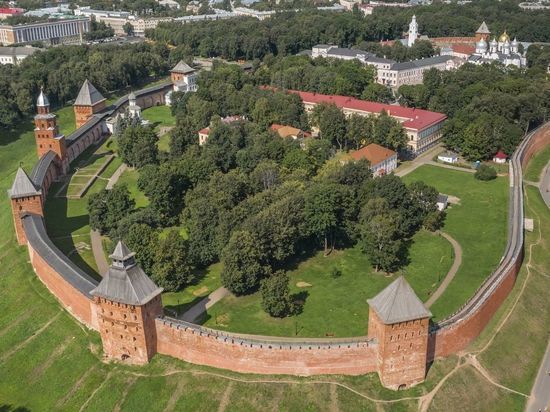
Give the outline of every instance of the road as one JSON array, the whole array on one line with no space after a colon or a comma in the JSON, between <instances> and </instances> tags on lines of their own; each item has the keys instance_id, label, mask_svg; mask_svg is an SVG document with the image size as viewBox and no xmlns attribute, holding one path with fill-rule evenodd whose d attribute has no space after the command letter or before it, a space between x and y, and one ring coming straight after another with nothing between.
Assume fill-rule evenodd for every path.
<instances>
[{"instance_id":1,"label":"road","mask_svg":"<svg viewBox=\"0 0 550 412\"><path fill-rule=\"evenodd\" d=\"M542 174L539 186L539 190L543 199L548 207L550 208L550 163L548 164L547 164Z\"/></svg>"},{"instance_id":2,"label":"road","mask_svg":"<svg viewBox=\"0 0 550 412\"><path fill-rule=\"evenodd\" d=\"M535 382L526 408L526 412L550 411L550 341L549 343Z\"/></svg>"}]
</instances>

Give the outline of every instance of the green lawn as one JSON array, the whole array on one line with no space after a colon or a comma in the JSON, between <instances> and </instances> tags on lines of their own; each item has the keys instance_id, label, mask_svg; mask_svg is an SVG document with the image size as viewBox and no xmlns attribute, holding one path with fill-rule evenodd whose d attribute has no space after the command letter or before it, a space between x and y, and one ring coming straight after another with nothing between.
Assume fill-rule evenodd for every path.
<instances>
[{"instance_id":1,"label":"green lawn","mask_svg":"<svg viewBox=\"0 0 550 412\"><path fill-rule=\"evenodd\" d=\"M524 178L530 181L537 182L540 180L540 176L542 171L546 165L550 162L550 144L542 150L535 154L530 161L528 166L524 174Z\"/></svg>"},{"instance_id":2,"label":"green lawn","mask_svg":"<svg viewBox=\"0 0 550 412\"><path fill-rule=\"evenodd\" d=\"M476 180L471 173L463 172L427 165L421 167L403 178L409 183L419 179L435 187L442 193L458 197L460 201L458 205L452 205L448 210L444 230L457 240L463 250L462 264L453 280L442 296L434 304L431 308L435 319L441 319L458 309L475 291L479 286L492 272L500 260L505 248L507 232L508 198L508 177L500 177L493 181L485 182Z\"/></svg>"},{"instance_id":3,"label":"green lawn","mask_svg":"<svg viewBox=\"0 0 550 412\"><path fill-rule=\"evenodd\" d=\"M208 310L206 325L214 328L236 332L267 335L320 337L329 336L341 337L366 335L369 309L366 300L374 296L395 279L396 275L389 277L373 271L368 258L356 247L340 251L336 251L327 257L321 252L301 263L289 272L291 279L291 291L296 300L304 301L303 312L295 316L280 319L272 318L262 310L260 293L240 297L228 296ZM403 271L411 285L422 299L426 300L438 285L438 281L444 277L452 263L452 247L443 237L422 231L414 237L410 249L410 263ZM339 269L343 275L334 279L331 274L333 268ZM299 282L304 282L312 286L299 287Z\"/></svg>"},{"instance_id":4,"label":"green lawn","mask_svg":"<svg viewBox=\"0 0 550 412\"><path fill-rule=\"evenodd\" d=\"M137 186L137 181L139 177L139 172L134 169L126 169L122 174L118 180L117 185L126 184L130 193L131 198L135 200L137 208L144 207L148 205L149 201L143 192L140 191Z\"/></svg>"},{"instance_id":5,"label":"green lawn","mask_svg":"<svg viewBox=\"0 0 550 412\"><path fill-rule=\"evenodd\" d=\"M176 119L172 115L170 106L154 106L143 111L141 116L145 119L150 121L154 126L159 136L158 148L162 151L169 152L170 148L169 146L170 142L170 133L162 132L161 128L174 127L176 124Z\"/></svg>"}]
</instances>

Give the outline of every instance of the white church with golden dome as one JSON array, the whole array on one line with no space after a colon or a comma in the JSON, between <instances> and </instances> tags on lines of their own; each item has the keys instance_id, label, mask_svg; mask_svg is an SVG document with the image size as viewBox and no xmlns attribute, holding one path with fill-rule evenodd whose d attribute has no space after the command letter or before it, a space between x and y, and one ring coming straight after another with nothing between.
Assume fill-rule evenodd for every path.
<instances>
[{"instance_id":1,"label":"white church with golden dome","mask_svg":"<svg viewBox=\"0 0 550 412\"><path fill-rule=\"evenodd\" d=\"M526 64L526 59L524 54L520 53L519 47L519 43L515 37L512 41L506 31L497 39L493 36L493 40L489 41L490 31L484 21L476 33L477 40L475 48L475 53L468 58L468 62L475 64L482 64L497 61L506 66L512 65L523 68Z\"/></svg>"}]
</instances>

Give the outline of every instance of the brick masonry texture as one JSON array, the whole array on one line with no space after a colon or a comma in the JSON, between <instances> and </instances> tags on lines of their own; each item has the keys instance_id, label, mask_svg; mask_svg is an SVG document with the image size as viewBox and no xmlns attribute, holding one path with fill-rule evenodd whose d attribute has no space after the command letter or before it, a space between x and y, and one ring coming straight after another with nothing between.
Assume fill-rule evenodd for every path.
<instances>
[{"instance_id":1,"label":"brick masonry texture","mask_svg":"<svg viewBox=\"0 0 550 412\"><path fill-rule=\"evenodd\" d=\"M373 310L369 314L369 338L353 343L280 343L276 338L248 339L214 333L161 317L163 311L160 295L142 306L132 306L90 297L74 288L29 246L31 264L40 279L70 313L87 326L100 331L106 357L137 364L147 363L155 353L169 355L188 362L246 373L304 375L334 374L359 375L377 371L384 386L395 389L404 385L411 386L424 380L427 364L435 358L447 356L463 349L478 336L513 288L522 260L521 254L488 298L478 308L463 319L430 334L428 318L390 325L383 324ZM42 215L42 199L38 197L27 200L23 207L12 201L13 213L18 240L25 242L20 216L22 210ZM532 155L550 142L550 129L543 128L533 136L522 160L524 166ZM139 99L144 108L164 102L165 90L141 95ZM95 127L77 141L79 153L99 138ZM44 197L50 181L42 183ZM122 110L126 106L123 101L116 110ZM46 179L57 176L53 170ZM68 153L72 161L77 155Z\"/></svg>"}]
</instances>

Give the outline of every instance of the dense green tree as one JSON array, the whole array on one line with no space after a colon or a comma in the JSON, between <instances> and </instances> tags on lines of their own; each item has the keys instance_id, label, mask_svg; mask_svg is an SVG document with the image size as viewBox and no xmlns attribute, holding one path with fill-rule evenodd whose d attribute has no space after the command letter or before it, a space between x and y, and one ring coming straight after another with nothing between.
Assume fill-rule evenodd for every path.
<instances>
[{"instance_id":1,"label":"dense green tree","mask_svg":"<svg viewBox=\"0 0 550 412\"><path fill-rule=\"evenodd\" d=\"M188 242L182 238L177 229L173 229L168 232L166 236L160 238L156 247L154 258L154 263L152 269L152 277L155 282L166 291L176 291L192 281L194 277L190 263Z\"/></svg>"},{"instance_id":2,"label":"dense green tree","mask_svg":"<svg viewBox=\"0 0 550 412\"><path fill-rule=\"evenodd\" d=\"M283 271L276 271L273 275L268 277L261 282L261 291L262 299L261 304L264 311L274 317L282 318L290 314L292 310L292 304L289 285L290 277Z\"/></svg>"},{"instance_id":3,"label":"dense green tree","mask_svg":"<svg viewBox=\"0 0 550 412\"><path fill-rule=\"evenodd\" d=\"M486 181L492 180L496 179L497 175L497 174L496 170L492 167L485 164L481 164L476 171L474 175L475 178L479 180Z\"/></svg>"},{"instance_id":4,"label":"dense green tree","mask_svg":"<svg viewBox=\"0 0 550 412\"><path fill-rule=\"evenodd\" d=\"M91 228L98 231L102 234L106 234L117 228L119 220L129 215L134 210L135 204L134 200L130 198L130 194L126 185L116 185L112 190L103 190L89 196L87 205Z\"/></svg>"},{"instance_id":5,"label":"dense green tree","mask_svg":"<svg viewBox=\"0 0 550 412\"><path fill-rule=\"evenodd\" d=\"M376 271L381 270L388 272L395 270L398 266L400 259L400 252L402 244L399 238L398 221L394 215L387 213L380 213L373 216L361 223L360 228L361 237L360 242L360 246L362 250L368 257Z\"/></svg>"},{"instance_id":6,"label":"dense green tree","mask_svg":"<svg viewBox=\"0 0 550 412\"><path fill-rule=\"evenodd\" d=\"M232 292L238 295L249 293L258 287L260 281L265 275L269 273L269 267L266 263L266 255L259 245L259 241L254 234L248 231L237 231L233 233L226 247L224 248L222 258L223 269L221 275L222 284Z\"/></svg>"},{"instance_id":7,"label":"dense green tree","mask_svg":"<svg viewBox=\"0 0 550 412\"><path fill-rule=\"evenodd\" d=\"M146 273L151 276L154 270L152 270L155 258L155 254L158 241L158 233L148 225L140 223L137 223L130 226L124 239L129 248L136 254L136 259Z\"/></svg>"},{"instance_id":8,"label":"dense green tree","mask_svg":"<svg viewBox=\"0 0 550 412\"><path fill-rule=\"evenodd\" d=\"M346 225L346 218L349 211L351 195L349 188L338 184L320 182L311 185L305 192L304 218L307 226L311 234L322 241L325 256L334 248L336 237L340 231Z\"/></svg>"},{"instance_id":9,"label":"dense green tree","mask_svg":"<svg viewBox=\"0 0 550 412\"><path fill-rule=\"evenodd\" d=\"M316 105L313 111L313 117L314 121L319 127L321 138L330 142L341 150L345 147L347 142L346 135L346 119L342 111L333 104L323 104Z\"/></svg>"},{"instance_id":10,"label":"dense green tree","mask_svg":"<svg viewBox=\"0 0 550 412\"><path fill-rule=\"evenodd\" d=\"M187 178L178 167L169 163L164 163L159 166L155 165L148 165L143 167L140 171L138 182L138 187L147 197L150 201L151 205L167 224L176 223L171 221L179 215L183 207L183 203L184 195L190 184Z\"/></svg>"},{"instance_id":11,"label":"dense green tree","mask_svg":"<svg viewBox=\"0 0 550 412\"><path fill-rule=\"evenodd\" d=\"M390 103L393 99L393 95L391 89L386 86L373 82L368 85L361 94L361 98L365 100L378 102L383 103Z\"/></svg>"},{"instance_id":12,"label":"dense green tree","mask_svg":"<svg viewBox=\"0 0 550 412\"><path fill-rule=\"evenodd\" d=\"M142 167L148 164L156 163L158 156L158 147L157 149L158 136L151 127L134 126L132 127L128 127L118 139L118 147L119 153L124 162L133 167Z\"/></svg>"}]
</instances>

